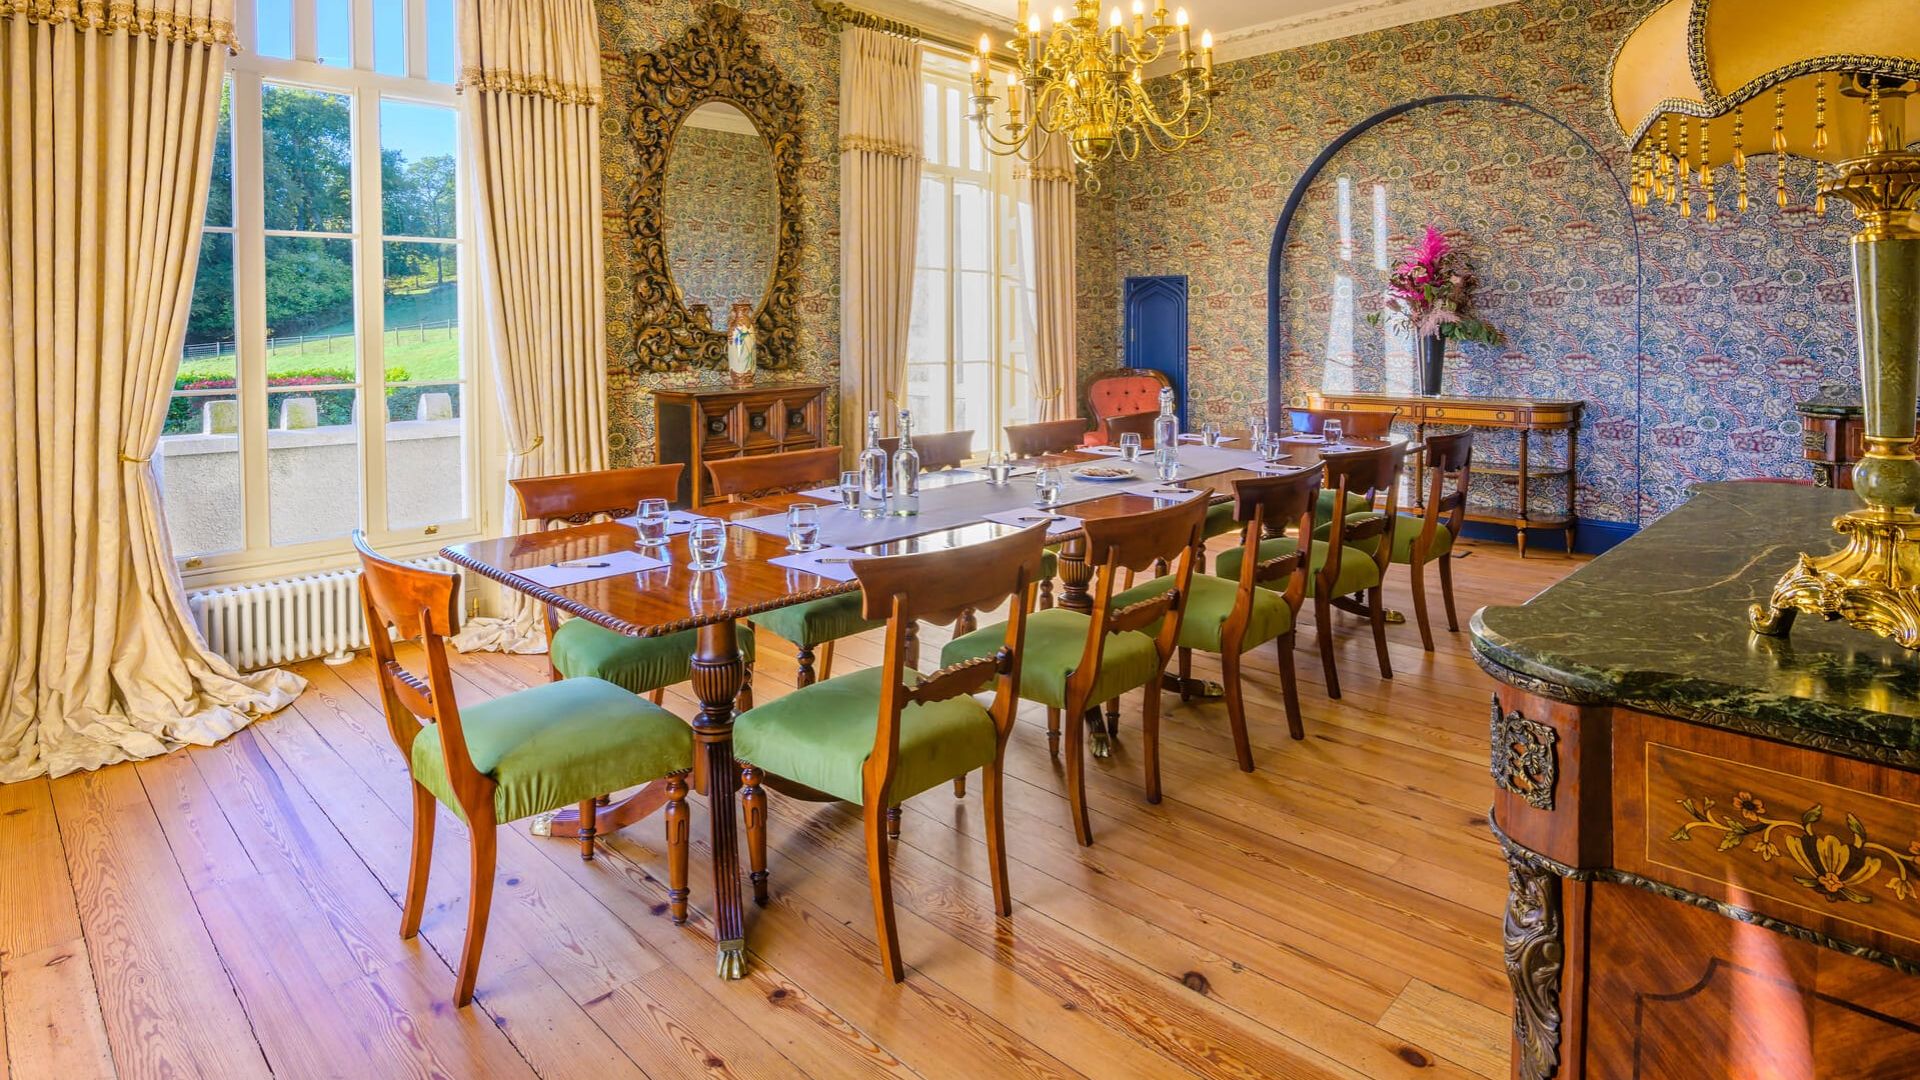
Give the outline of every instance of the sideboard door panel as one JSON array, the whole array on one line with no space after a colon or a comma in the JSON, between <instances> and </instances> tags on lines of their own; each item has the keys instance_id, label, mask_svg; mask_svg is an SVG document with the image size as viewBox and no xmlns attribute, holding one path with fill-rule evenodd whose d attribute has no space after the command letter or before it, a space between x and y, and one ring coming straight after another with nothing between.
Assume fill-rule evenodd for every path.
<instances>
[{"instance_id":1,"label":"sideboard door panel","mask_svg":"<svg viewBox=\"0 0 1920 1080\"><path fill-rule=\"evenodd\" d=\"M1589 1027L1586 1076L1651 1080L1724 1080L1737 1077L1782 1080L1891 1080L1916 1076L1920 1064L1920 1007L1906 977L1882 966L1624 884L1593 885L1591 919L1608 930L1590 958L1589 1015L1611 1019Z\"/></svg>"}]
</instances>

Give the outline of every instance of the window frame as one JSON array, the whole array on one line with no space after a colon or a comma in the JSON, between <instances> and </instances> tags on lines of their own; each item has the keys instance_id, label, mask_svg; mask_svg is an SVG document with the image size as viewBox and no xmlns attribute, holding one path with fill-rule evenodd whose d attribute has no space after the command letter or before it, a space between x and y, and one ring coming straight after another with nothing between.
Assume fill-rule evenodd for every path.
<instances>
[{"instance_id":1,"label":"window frame","mask_svg":"<svg viewBox=\"0 0 1920 1080\"><path fill-rule=\"evenodd\" d=\"M909 353L906 376L910 387L913 368L945 368L946 414L936 425L931 417L914 417L929 432L955 430L964 368L975 361L962 360L961 337L965 320L959 317L964 274L983 272L962 270L956 192L960 183L975 183L984 189L989 220L986 293L991 310L987 357L991 386L985 420L971 420L978 450L1005 449L1004 425L1018 420L1012 412L1023 395L1030 413L1033 405L1031 337L1023 348L1016 347L1021 302L1032 293L1033 282L1019 250L1022 198L1012 159L985 152L964 112L972 93L965 59L958 52L923 45L921 72L923 118L939 128L923 131L923 147L939 147L941 159L957 148L962 160L952 163L923 153L918 191L930 180L940 185L945 204L946 258L943 267L924 263L927 245L916 243L915 278L924 270L941 271L945 277L945 360L915 362ZM944 108L945 94L957 90L963 112L956 118ZM923 98L930 88L938 88L943 104L927 115ZM984 168L972 167L976 155L984 159ZM995 67L989 77L1002 78L1005 72ZM1024 377L1025 387L1014 385Z\"/></svg>"},{"instance_id":2,"label":"window frame","mask_svg":"<svg viewBox=\"0 0 1920 1080\"><path fill-rule=\"evenodd\" d=\"M232 224L205 227L205 232L232 235L236 400L239 404L241 547L210 553L176 553L176 564L188 589L235 584L338 566L353 548L345 535L278 545L272 543L269 472L270 390L267 384L266 247L271 236L335 237L353 245L356 422L361 526L375 545L399 558L430 554L449 543L481 538L499 525L500 510L486 494L504 484L504 451L489 365L482 363L471 193L465 159L464 100L453 84L428 81L427 0L350 0L352 66L321 64L316 57L316 0L291 0L293 60L262 55L257 47L258 14L253 0L241 0L235 13L239 52L226 58L231 107ZM388 526L388 429L385 342L384 246L390 242L452 243L458 253L459 387L465 515L458 519L397 528ZM348 96L350 102L352 223L345 233L269 229L265 227L262 92L268 83ZM454 238L386 236L381 175L380 111L383 100L453 109L456 144ZM406 3L406 76L374 71L373 5L396 2ZM414 380L393 385L450 385L448 380Z\"/></svg>"}]
</instances>

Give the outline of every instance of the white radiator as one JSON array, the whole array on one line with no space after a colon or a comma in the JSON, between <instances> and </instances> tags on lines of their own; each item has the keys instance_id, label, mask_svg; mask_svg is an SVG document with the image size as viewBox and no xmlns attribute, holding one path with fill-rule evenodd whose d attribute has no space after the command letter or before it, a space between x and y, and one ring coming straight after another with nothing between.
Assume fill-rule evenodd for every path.
<instances>
[{"instance_id":1,"label":"white radiator","mask_svg":"<svg viewBox=\"0 0 1920 1080\"><path fill-rule=\"evenodd\" d=\"M211 588L187 594L189 612L211 651L223 656L238 669L249 670L324 656L331 662L344 662L353 650L369 646L358 585L359 569L343 569L240 586ZM409 565L458 574L460 568L436 555L404 561ZM464 606L464 576L456 592L456 611Z\"/></svg>"}]
</instances>

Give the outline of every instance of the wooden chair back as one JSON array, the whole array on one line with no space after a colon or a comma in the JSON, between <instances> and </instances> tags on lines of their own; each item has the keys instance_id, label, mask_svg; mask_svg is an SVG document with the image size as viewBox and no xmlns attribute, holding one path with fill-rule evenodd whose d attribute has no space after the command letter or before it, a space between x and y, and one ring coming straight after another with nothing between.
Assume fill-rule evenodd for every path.
<instances>
[{"instance_id":1,"label":"wooden chair back","mask_svg":"<svg viewBox=\"0 0 1920 1080\"><path fill-rule=\"evenodd\" d=\"M351 535L362 564L360 583L366 624L389 731L403 757L408 757L424 720L438 724L440 746L454 793L469 821L491 821L494 781L474 766L465 741L443 639L457 630L457 575L406 565L381 556L370 547L362 530ZM400 665L387 629L391 626L402 639L419 638L426 657L425 679Z\"/></svg>"},{"instance_id":2,"label":"wooden chair back","mask_svg":"<svg viewBox=\"0 0 1920 1080\"><path fill-rule=\"evenodd\" d=\"M1066 419L1005 426L1010 455L1016 458L1029 458L1072 450L1081 445L1089 429L1086 421L1078 417Z\"/></svg>"},{"instance_id":3,"label":"wooden chair back","mask_svg":"<svg viewBox=\"0 0 1920 1080\"><path fill-rule=\"evenodd\" d=\"M1428 435L1425 439L1424 462L1427 478L1421 529L1412 545L1412 558L1421 561L1430 549L1443 517L1450 533L1458 539L1464 520L1470 483L1473 437L1471 429L1453 433Z\"/></svg>"},{"instance_id":4,"label":"wooden chair back","mask_svg":"<svg viewBox=\"0 0 1920 1080\"><path fill-rule=\"evenodd\" d=\"M1188 499L1172 507L1130 515L1086 520L1083 525L1083 557L1094 570L1093 600L1087 643L1068 683L1083 695L1092 692L1108 635L1160 625L1155 644L1162 665L1173 654L1198 552L1204 543L1204 523L1209 500L1203 496ZM1112 607L1122 571L1144 571L1158 563L1174 565L1174 588L1116 610Z\"/></svg>"},{"instance_id":5,"label":"wooden chair back","mask_svg":"<svg viewBox=\"0 0 1920 1080\"><path fill-rule=\"evenodd\" d=\"M982 543L949 550L855 560L850 566L862 586L865 617L888 620L883 662L884 682L875 741L863 773L868 802L878 797L883 805L891 805L889 794L898 755L900 714L910 704L935 702L978 691L990 678L994 683L995 700L990 710L1002 744L1011 731L1018 705L1019 676L1027 614L1023 598L1039 577L1048 526L1044 523ZM950 665L909 685L905 678L918 621L949 625L968 612L994 608L1012 596L1003 645L996 653Z\"/></svg>"},{"instance_id":6,"label":"wooden chair back","mask_svg":"<svg viewBox=\"0 0 1920 1080\"><path fill-rule=\"evenodd\" d=\"M670 501L676 497L684 464L670 464L516 479L509 482L517 497L521 518L547 528L556 522L583 526L598 516L618 517L633 516L642 500L656 497Z\"/></svg>"},{"instance_id":7,"label":"wooden chair back","mask_svg":"<svg viewBox=\"0 0 1920 1080\"><path fill-rule=\"evenodd\" d=\"M1322 457L1323 487L1334 492L1326 558L1321 571L1321 589L1330 588L1337 578L1341 551L1346 544L1377 537L1386 537L1375 546L1374 558L1383 574L1391 556L1391 532L1398 509L1399 481L1406 454L1405 443L1395 443L1379 447L1329 452ZM1384 495L1384 513L1351 519L1343 512L1349 494L1364 496L1376 511L1383 508L1375 501Z\"/></svg>"},{"instance_id":8,"label":"wooden chair back","mask_svg":"<svg viewBox=\"0 0 1920 1080\"><path fill-rule=\"evenodd\" d=\"M840 471L840 447L835 446L813 449L711 461L707 463L711 495L726 497L729 502L740 502L761 494L782 493L838 482Z\"/></svg>"},{"instance_id":9,"label":"wooden chair back","mask_svg":"<svg viewBox=\"0 0 1920 1080\"><path fill-rule=\"evenodd\" d=\"M1102 422L1102 432L1107 445L1119 445L1122 434L1139 434L1143 447L1153 448L1153 432L1154 422L1158 415L1157 411L1124 414L1107 418Z\"/></svg>"},{"instance_id":10,"label":"wooden chair back","mask_svg":"<svg viewBox=\"0 0 1920 1080\"><path fill-rule=\"evenodd\" d=\"M1362 438L1384 438L1390 433L1392 422L1398 414L1396 410L1344 410L1296 408L1289 410L1291 425L1298 434L1322 434L1325 421L1329 419L1340 421L1345 435Z\"/></svg>"},{"instance_id":11,"label":"wooden chair back","mask_svg":"<svg viewBox=\"0 0 1920 1080\"><path fill-rule=\"evenodd\" d=\"M913 445L920 456L922 471L936 471L960 467L972 455L974 431L970 430L955 431L914 436ZM898 452L899 438L882 438L878 443L890 456Z\"/></svg>"},{"instance_id":12,"label":"wooden chair back","mask_svg":"<svg viewBox=\"0 0 1920 1080\"><path fill-rule=\"evenodd\" d=\"M1283 597L1296 614L1304 599L1310 565L1310 543L1322 480L1322 469L1309 466L1291 474L1243 479L1234 482L1235 519L1243 524L1243 554L1235 614L1240 616L1242 628L1253 603L1254 589L1265 582L1291 577ZM1282 535L1290 524L1300 539L1295 551L1261 561L1258 552L1262 540Z\"/></svg>"}]
</instances>

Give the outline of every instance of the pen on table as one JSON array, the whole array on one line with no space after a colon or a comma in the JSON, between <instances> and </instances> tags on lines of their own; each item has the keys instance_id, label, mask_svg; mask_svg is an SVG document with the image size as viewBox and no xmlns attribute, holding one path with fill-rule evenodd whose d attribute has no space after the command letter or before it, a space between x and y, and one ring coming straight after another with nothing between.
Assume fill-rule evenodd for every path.
<instances>
[{"instance_id":1,"label":"pen on table","mask_svg":"<svg viewBox=\"0 0 1920 1080\"><path fill-rule=\"evenodd\" d=\"M550 563L550 568L575 569L604 568L610 567L612 563L604 561L591 562L577 561L558 562Z\"/></svg>"}]
</instances>

